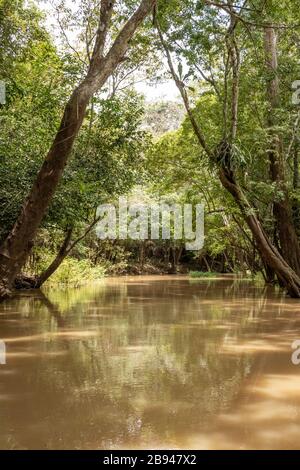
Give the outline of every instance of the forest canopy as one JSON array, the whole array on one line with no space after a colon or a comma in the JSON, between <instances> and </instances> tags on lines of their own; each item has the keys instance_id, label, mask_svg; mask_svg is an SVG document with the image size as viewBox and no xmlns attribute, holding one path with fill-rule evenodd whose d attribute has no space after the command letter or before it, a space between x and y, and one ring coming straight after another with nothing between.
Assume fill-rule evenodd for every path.
<instances>
[{"instance_id":1,"label":"forest canopy","mask_svg":"<svg viewBox=\"0 0 300 470\"><path fill-rule=\"evenodd\" d=\"M294 1L266 0L221 1L199 0L103 0L51 1L51 12L38 2L21 0L0 0L0 81L5 90L5 100L0 105L0 298L5 299L17 288L39 287L46 282L79 282L97 279L105 274L176 272L201 272L242 273L282 287L293 297L300 298L299 91L300 12ZM205 244L201 250L187 252L184 240L98 240L95 231L98 204L116 202L121 194L136 201L205 204ZM173 99L150 100L136 84L142 83L150 89L166 83L177 88ZM51 15L54 27L46 27L46 15Z\"/></svg>"}]
</instances>

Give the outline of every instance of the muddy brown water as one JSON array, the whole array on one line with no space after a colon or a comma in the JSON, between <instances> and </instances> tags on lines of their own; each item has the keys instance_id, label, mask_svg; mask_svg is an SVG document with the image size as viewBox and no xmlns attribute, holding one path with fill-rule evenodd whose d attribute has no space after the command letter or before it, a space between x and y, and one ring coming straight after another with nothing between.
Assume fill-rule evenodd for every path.
<instances>
[{"instance_id":1,"label":"muddy brown water","mask_svg":"<svg viewBox=\"0 0 300 470\"><path fill-rule=\"evenodd\" d=\"M258 285L248 280L227 278L194 280L183 276L146 276L108 279L100 283L75 289L23 293L0 305L0 338L6 345L6 364L0 364L0 449L156 449L300 449L300 366L293 365L291 358L293 341L300 338L300 302L288 298L279 290Z\"/></svg>"}]
</instances>

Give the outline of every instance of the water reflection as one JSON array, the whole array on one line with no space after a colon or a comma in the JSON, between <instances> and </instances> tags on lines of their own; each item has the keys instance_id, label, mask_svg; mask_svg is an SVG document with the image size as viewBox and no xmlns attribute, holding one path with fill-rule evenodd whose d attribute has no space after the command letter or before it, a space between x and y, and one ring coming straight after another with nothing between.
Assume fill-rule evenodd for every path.
<instances>
[{"instance_id":1,"label":"water reflection","mask_svg":"<svg viewBox=\"0 0 300 470\"><path fill-rule=\"evenodd\" d=\"M300 336L300 320L297 301L285 297L282 293L271 288L259 287L246 280L190 280L184 277L157 277L109 279L101 284L75 289L26 293L0 306L0 337L5 341L7 365L0 367L0 448L30 449L35 448L97 448L297 448L300 429L300 372L291 362L291 343Z\"/></svg>"}]
</instances>

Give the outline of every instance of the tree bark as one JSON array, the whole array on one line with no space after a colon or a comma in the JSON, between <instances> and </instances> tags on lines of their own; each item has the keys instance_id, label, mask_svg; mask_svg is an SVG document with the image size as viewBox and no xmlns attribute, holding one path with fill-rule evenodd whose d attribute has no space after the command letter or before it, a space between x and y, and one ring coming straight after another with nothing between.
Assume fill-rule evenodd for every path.
<instances>
[{"instance_id":1,"label":"tree bark","mask_svg":"<svg viewBox=\"0 0 300 470\"><path fill-rule=\"evenodd\" d=\"M239 207L249 228L252 233L258 248L258 250L262 259L276 274L283 285L287 290L290 296L296 298L300 298L300 278L294 270L289 265L271 242L268 236L267 236L256 215L236 181L232 177L232 173L228 174L227 169L221 168L219 174L220 180L223 186L231 193Z\"/></svg>"},{"instance_id":2,"label":"tree bark","mask_svg":"<svg viewBox=\"0 0 300 470\"><path fill-rule=\"evenodd\" d=\"M0 248L0 300L7 298L11 293L12 284L24 264L31 249L38 229L52 199L70 155L75 141L83 122L88 104L93 95L100 90L116 67L124 58L136 30L155 5L156 0L142 0L138 8L121 30L108 53L104 57L104 49L114 4L114 0L102 0L98 31L89 69L86 76L72 94L65 108L61 123L52 145L39 172L30 192L25 201L16 223Z\"/></svg>"},{"instance_id":3,"label":"tree bark","mask_svg":"<svg viewBox=\"0 0 300 470\"><path fill-rule=\"evenodd\" d=\"M60 266L66 257L72 252L76 245L86 237L92 230L102 217L96 217L93 221L79 237L72 242L71 241L71 237L73 232L73 228L68 229L63 243L57 255L53 261L45 271L39 276L34 278L34 277L23 276L17 277L14 284L17 289L37 289L41 287L56 271Z\"/></svg>"}]
</instances>

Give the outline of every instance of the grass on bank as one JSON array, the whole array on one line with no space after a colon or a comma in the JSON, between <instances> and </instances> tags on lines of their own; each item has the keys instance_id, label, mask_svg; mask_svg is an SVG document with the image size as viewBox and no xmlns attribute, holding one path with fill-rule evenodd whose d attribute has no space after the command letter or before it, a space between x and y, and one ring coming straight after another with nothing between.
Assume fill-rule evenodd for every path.
<instances>
[{"instance_id":1,"label":"grass on bank","mask_svg":"<svg viewBox=\"0 0 300 470\"><path fill-rule=\"evenodd\" d=\"M208 272L194 271L190 271L189 274L190 277L195 278L212 278L219 277L220 275L220 273L212 272Z\"/></svg>"}]
</instances>

